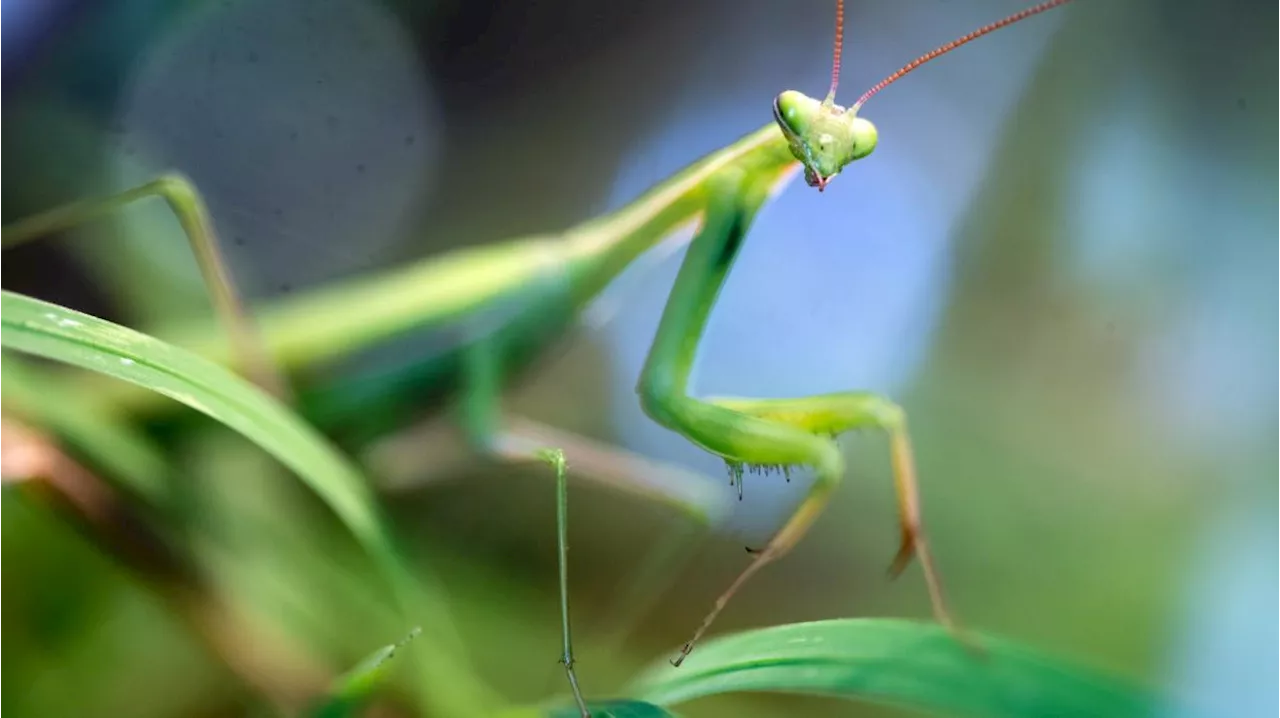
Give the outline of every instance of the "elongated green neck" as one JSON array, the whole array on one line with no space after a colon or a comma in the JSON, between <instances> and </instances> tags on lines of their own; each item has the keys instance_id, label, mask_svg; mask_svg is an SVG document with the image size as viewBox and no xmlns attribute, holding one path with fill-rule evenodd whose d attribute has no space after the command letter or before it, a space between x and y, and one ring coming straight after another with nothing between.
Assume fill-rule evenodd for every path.
<instances>
[{"instance_id":1,"label":"elongated green neck","mask_svg":"<svg viewBox=\"0 0 1280 718\"><path fill-rule=\"evenodd\" d=\"M708 180L725 168L736 167L751 173L772 177L778 182L786 180L797 165L778 126L771 123L728 146L711 153L668 180L658 185L621 210L571 230L566 237L575 303L586 304L641 255L660 243L674 231L699 215L705 202L705 190Z\"/></svg>"}]
</instances>

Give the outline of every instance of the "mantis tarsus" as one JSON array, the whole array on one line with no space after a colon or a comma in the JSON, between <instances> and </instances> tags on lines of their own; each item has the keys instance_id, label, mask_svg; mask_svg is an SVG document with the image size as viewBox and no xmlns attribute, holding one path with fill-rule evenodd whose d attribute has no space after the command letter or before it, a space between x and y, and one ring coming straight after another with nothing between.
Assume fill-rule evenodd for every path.
<instances>
[{"instance_id":1,"label":"mantis tarsus","mask_svg":"<svg viewBox=\"0 0 1280 718\"><path fill-rule=\"evenodd\" d=\"M259 310L251 325L222 265L212 223L195 188L180 176L169 176L105 200L78 203L33 217L4 229L5 246L65 229L146 197L163 197L178 217L192 245L229 341L206 350L233 359L265 389L284 395L274 365L296 370L303 362L334 358L415 328L457 322L470 326L468 340L440 360L431 375L454 371L463 390L462 423L469 440L484 453L508 461L546 461L556 469L563 660L575 700L584 715L589 715L573 668L566 569L566 462L575 462L573 447L551 448L530 433L503 423L498 408L499 390L510 359L541 345L639 256L680 225L697 218L701 226L689 245L637 386L641 404L652 419L726 461L741 497L744 469L812 467L818 478L798 510L721 596L673 663L679 666L737 590L761 568L790 551L820 514L844 474L844 459L833 438L852 429L875 428L888 433L901 527L901 544L889 571L895 576L919 556L937 620L955 630L922 526L912 451L903 410L889 399L871 393L846 391L793 399L697 398L688 394L691 369L708 319L757 211L801 169L808 184L822 191L849 163L873 153L879 137L874 125L856 114L872 96L924 63L988 33L1069 1L1050 0L995 22L925 54L870 88L848 109L835 104L843 30L843 2L838 1L830 91L821 102L791 89L774 98L772 123L695 162L619 211L555 235L526 238L494 247L467 250L371 278L353 280ZM405 287L403 303L387 305L388 287ZM630 479L641 485L655 485L634 472ZM370 307L368 313L348 311L357 305ZM315 319L348 315L352 321Z\"/></svg>"}]
</instances>

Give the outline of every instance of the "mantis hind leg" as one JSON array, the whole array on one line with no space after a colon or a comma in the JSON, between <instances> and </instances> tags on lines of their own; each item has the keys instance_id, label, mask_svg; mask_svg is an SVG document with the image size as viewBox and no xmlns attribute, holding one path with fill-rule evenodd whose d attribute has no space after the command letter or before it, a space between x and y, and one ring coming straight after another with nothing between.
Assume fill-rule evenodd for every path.
<instances>
[{"instance_id":1,"label":"mantis hind leg","mask_svg":"<svg viewBox=\"0 0 1280 718\"><path fill-rule=\"evenodd\" d=\"M215 311L243 372L254 382L277 397L287 397L288 391L284 379L254 328L224 261L212 220L198 191L190 181L181 175L169 174L124 192L103 198L75 202L29 217L3 228L2 236L5 249L84 224L117 211L132 203L151 198L162 198L178 220L194 254Z\"/></svg>"}]
</instances>

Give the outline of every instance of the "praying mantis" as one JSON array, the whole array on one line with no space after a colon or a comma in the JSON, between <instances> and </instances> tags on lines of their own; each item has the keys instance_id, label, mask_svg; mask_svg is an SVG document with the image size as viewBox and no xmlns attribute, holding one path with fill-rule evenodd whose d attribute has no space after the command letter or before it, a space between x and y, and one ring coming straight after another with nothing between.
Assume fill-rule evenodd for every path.
<instances>
[{"instance_id":1,"label":"praying mantis","mask_svg":"<svg viewBox=\"0 0 1280 718\"><path fill-rule=\"evenodd\" d=\"M899 511L900 545L889 571L898 576L914 557L920 560L936 620L961 635L949 609L926 535L905 411L890 399L870 392L846 391L796 398L694 397L689 385L700 339L757 212L799 173L820 193L851 163L872 154L879 140L876 127L857 113L874 95L923 64L991 32L1069 2L1049 0L982 27L917 58L867 90L847 109L836 104L843 36L843 1L838 0L831 87L822 101L789 89L773 99L773 122L694 163L618 211L556 234L517 239L500 245L464 250L376 276L352 279L250 311L242 303L219 252L213 221L197 189L180 175L171 175L109 198L76 203L23 220L2 230L5 248L70 228L144 199L161 198L174 211L194 251L225 337L213 342L207 328L192 328L186 342L207 355L234 363L265 390L291 400L290 377L311 363L333 360L414 330L451 325L465 326L466 341L414 369L423 378L395 387L400 392L429 383L461 387L458 419L469 442L482 453L506 462L548 462L556 472L562 660L573 695L584 717L589 714L574 668L567 583L567 466L576 462L574 446L549 446L539 433L505 422L500 409L501 386L514 365L542 347L635 260L685 223L698 221L635 390L649 418L725 461L740 498L746 470L813 469L817 479L796 511L729 586L671 663L679 667L736 592L756 573L794 548L821 513L845 474L844 458L834 438L852 430L875 429L887 434ZM665 495L664 486L631 466L620 452L612 467L651 494ZM295 397L304 410L316 395L303 385Z\"/></svg>"}]
</instances>

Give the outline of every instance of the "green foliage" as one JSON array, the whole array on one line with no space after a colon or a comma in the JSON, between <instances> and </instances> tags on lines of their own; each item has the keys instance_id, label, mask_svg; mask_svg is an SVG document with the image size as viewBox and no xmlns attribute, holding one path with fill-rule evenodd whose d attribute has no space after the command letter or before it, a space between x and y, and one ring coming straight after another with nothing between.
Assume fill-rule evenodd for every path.
<instances>
[{"instance_id":1,"label":"green foliage","mask_svg":"<svg viewBox=\"0 0 1280 718\"><path fill-rule=\"evenodd\" d=\"M5 410L56 433L62 440L91 457L96 465L107 472L135 496L156 506L165 504L169 498L165 482L166 462L159 449L127 423L89 402L77 392L68 390L64 383L15 357L4 355L0 359L4 381L3 405Z\"/></svg>"}]
</instances>

